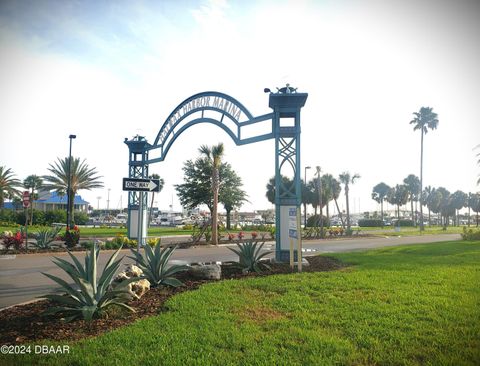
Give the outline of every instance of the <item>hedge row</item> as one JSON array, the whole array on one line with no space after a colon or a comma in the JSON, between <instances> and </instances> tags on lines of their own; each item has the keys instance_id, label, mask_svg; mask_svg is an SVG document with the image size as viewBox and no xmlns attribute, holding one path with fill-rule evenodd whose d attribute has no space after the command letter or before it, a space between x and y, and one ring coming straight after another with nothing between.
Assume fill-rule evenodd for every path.
<instances>
[{"instance_id":1,"label":"hedge row","mask_svg":"<svg viewBox=\"0 0 480 366\"><path fill-rule=\"evenodd\" d=\"M33 210L33 225L50 225L53 223L66 223L66 210L56 210L43 212L38 210ZM0 222L4 222L14 224L25 225L25 210L17 211L6 209L0 209ZM75 212L74 216L76 224L82 225L86 224L89 218L87 214L83 212ZM30 210L27 214L30 215Z\"/></svg>"}]
</instances>

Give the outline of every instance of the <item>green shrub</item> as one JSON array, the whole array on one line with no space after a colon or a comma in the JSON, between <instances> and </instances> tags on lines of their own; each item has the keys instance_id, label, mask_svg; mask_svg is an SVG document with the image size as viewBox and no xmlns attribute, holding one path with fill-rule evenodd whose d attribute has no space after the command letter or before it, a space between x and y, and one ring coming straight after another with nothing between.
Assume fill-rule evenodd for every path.
<instances>
[{"instance_id":1,"label":"green shrub","mask_svg":"<svg viewBox=\"0 0 480 366\"><path fill-rule=\"evenodd\" d=\"M243 273L254 271L258 273L261 272L262 268L271 269L267 264L260 262L261 259L272 252L268 251L261 253L260 252L262 248L265 243L263 241L258 247L258 242L253 240L248 240L242 243L237 243L238 249L227 248L238 255L239 261L235 263L241 268Z\"/></svg>"},{"instance_id":2,"label":"green shrub","mask_svg":"<svg viewBox=\"0 0 480 366\"><path fill-rule=\"evenodd\" d=\"M66 293L66 296L53 294L42 296L60 304L62 306L51 307L43 315L50 315L59 313L68 316L64 321L70 321L79 318L89 321L102 315L109 306L116 305L131 311L135 310L125 303L132 298L127 289L128 283L138 281L138 278L132 278L123 281L112 290L110 286L114 275L118 270L123 257L115 261L120 249L113 253L102 272L100 278L97 278L97 260L100 249L95 244L85 258L85 268L77 258L68 251L74 265L63 259L55 257L54 263L68 274L80 290L77 290L61 278L41 272L46 276L61 286Z\"/></svg>"},{"instance_id":3,"label":"green shrub","mask_svg":"<svg viewBox=\"0 0 480 366\"><path fill-rule=\"evenodd\" d=\"M45 225L51 225L54 223L65 223L66 221L66 211L64 210L54 210L50 211L46 211L44 214Z\"/></svg>"},{"instance_id":4,"label":"green shrub","mask_svg":"<svg viewBox=\"0 0 480 366\"><path fill-rule=\"evenodd\" d=\"M155 288L155 286L166 285L176 287L183 285L182 282L172 276L177 273L188 270L190 268L185 265L169 265L170 258L176 248L177 247L169 247L162 250L161 245L158 243L153 249L148 245L144 246L145 257L138 251L131 249L134 256L130 258L136 261L138 266L142 269L144 275Z\"/></svg>"},{"instance_id":5,"label":"green shrub","mask_svg":"<svg viewBox=\"0 0 480 366\"><path fill-rule=\"evenodd\" d=\"M401 220L396 220L392 222L393 227L394 226L409 227L413 227L414 225L413 220L407 219L399 219Z\"/></svg>"},{"instance_id":6,"label":"green shrub","mask_svg":"<svg viewBox=\"0 0 480 366\"><path fill-rule=\"evenodd\" d=\"M6 226L8 225L3 225L3 223L14 224L16 224L16 220L17 216L15 211L14 210L4 209L0 209L0 222L2 222L2 226Z\"/></svg>"},{"instance_id":7,"label":"green shrub","mask_svg":"<svg viewBox=\"0 0 480 366\"><path fill-rule=\"evenodd\" d=\"M75 211L74 214L74 222L78 225L85 225L88 223L89 219L89 218L88 214L82 211Z\"/></svg>"},{"instance_id":8,"label":"green shrub","mask_svg":"<svg viewBox=\"0 0 480 366\"><path fill-rule=\"evenodd\" d=\"M45 223L45 213L42 211L34 209L33 212L33 225L44 225ZM26 220L25 217L25 210L21 210L23 211L17 211L16 214L16 222L21 225L24 225ZM30 210L28 210L27 214L30 219Z\"/></svg>"},{"instance_id":9,"label":"green shrub","mask_svg":"<svg viewBox=\"0 0 480 366\"><path fill-rule=\"evenodd\" d=\"M467 229L464 225L463 229L463 233L461 235L462 239L465 240L473 241L480 240L480 230Z\"/></svg>"},{"instance_id":10,"label":"green shrub","mask_svg":"<svg viewBox=\"0 0 480 366\"><path fill-rule=\"evenodd\" d=\"M307 227L316 227L321 226L320 217L320 215L311 215L307 220ZM330 223L328 219L324 216L323 217L323 226L325 227L329 227L330 225Z\"/></svg>"},{"instance_id":11,"label":"green shrub","mask_svg":"<svg viewBox=\"0 0 480 366\"><path fill-rule=\"evenodd\" d=\"M361 227L380 227L384 226L383 221L380 219L362 219L358 220L358 226Z\"/></svg>"}]
</instances>

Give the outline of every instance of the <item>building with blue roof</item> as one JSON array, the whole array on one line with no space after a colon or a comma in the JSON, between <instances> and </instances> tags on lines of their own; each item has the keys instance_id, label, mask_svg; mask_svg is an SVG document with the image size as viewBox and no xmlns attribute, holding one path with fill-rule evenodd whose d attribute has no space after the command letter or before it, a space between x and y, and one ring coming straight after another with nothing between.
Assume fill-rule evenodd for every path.
<instances>
[{"instance_id":1,"label":"building with blue roof","mask_svg":"<svg viewBox=\"0 0 480 366\"><path fill-rule=\"evenodd\" d=\"M67 208L67 195L60 196L56 191L49 192L47 191L41 191L38 195L38 199L33 202L33 207L41 211L64 210L68 209ZM89 202L85 201L80 195L75 195L74 202L74 211L80 211L87 212L88 210Z\"/></svg>"}]
</instances>

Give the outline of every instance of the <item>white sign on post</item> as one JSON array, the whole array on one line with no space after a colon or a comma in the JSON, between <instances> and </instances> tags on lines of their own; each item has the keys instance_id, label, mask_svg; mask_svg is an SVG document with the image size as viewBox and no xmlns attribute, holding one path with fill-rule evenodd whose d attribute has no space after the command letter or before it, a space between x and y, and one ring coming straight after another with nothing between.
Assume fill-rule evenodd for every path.
<instances>
[{"instance_id":1,"label":"white sign on post","mask_svg":"<svg viewBox=\"0 0 480 366\"><path fill-rule=\"evenodd\" d=\"M289 237L297 239L298 235L297 220L297 209L296 207L292 208L290 207L288 211L288 225Z\"/></svg>"}]
</instances>

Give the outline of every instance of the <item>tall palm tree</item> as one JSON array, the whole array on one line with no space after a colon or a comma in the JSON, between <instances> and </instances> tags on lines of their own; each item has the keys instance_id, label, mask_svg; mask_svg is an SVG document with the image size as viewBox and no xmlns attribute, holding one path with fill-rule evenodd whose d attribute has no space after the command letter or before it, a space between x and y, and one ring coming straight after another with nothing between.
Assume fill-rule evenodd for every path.
<instances>
[{"instance_id":1,"label":"tall palm tree","mask_svg":"<svg viewBox=\"0 0 480 366\"><path fill-rule=\"evenodd\" d=\"M339 178L340 182L344 184L345 193L346 199L347 221L347 229L350 230L351 228L350 220L349 203L349 186L350 184L354 184L356 180L360 178L360 174L354 174L353 176L348 172L343 172L343 173L339 175Z\"/></svg>"},{"instance_id":2,"label":"tall palm tree","mask_svg":"<svg viewBox=\"0 0 480 366\"><path fill-rule=\"evenodd\" d=\"M103 187L103 182L99 179L101 178L95 168L90 168L87 164L85 160L80 161L80 158L72 157L70 176L71 176L70 189L69 195L72 197L70 207L67 207L71 220L68 224L70 226L74 226L74 198L77 192L81 190L89 190ZM59 158L53 164L49 164L48 170L53 175L46 175L42 177L46 183L42 186L48 190L55 190L61 197L67 193L68 183L69 161L69 156L63 159Z\"/></svg>"},{"instance_id":3,"label":"tall palm tree","mask_svg":"<svg viewBox=\"0 0 480 366\"><path fill-rule=\"evenodd\" d=\"M16 187L21 187L21 182L16 178L12 170L3 166L0 166L0 208L4 208L4 202L6 198L12 198L17 195L20 195L20 191Z\"/></svg>"},{"instance_id":4,"label":"tall palm tree","mask_svg":"<svg viewBox=\"0 0 480 366\"><path fill-rule=\"evenodd\" d=\"M418 177L413 174L409 174L403 181L407 189L409 195L409 199L411 204L411 217L415 227L416 225L416 219L414 215L413 204L413 202L417 200L419 195L420 189L420 182Z\"/></svg>"},{"instance_id":5,"label":"tall palm tree","mask_svg":"<svg viewBox=\"0 0 480 366\"><path fill-rule=\"evenodd\" d=\"M421 107L419 112L413 112L415 118L410 121L410 124L414 124L414 130L421 130L421 139L420 174L420 193L423 189L423 146L424 134L428 133L428 129L432 130L437 128L439 122L438 119L438 114L434 113L431 107ZM423 212L422 205L420 205L420 214L421 218L420 225L420 231L424 231L423 220Z\"/></svg>"},{"instance_id":6,"label":"tall palm tree","mask_svg":"<svg viewBox=\"0 0 480 366\"><path fill-rule=\"evenodd\" d=\"M388 193L391 188L386 184L382 182L373 187L372 194L372 199L381 204L381 212L382 228L383 226L384 214L383 207L383 203L387 198Z\"/></svg>"},{"instance_id":7,"label":"tall palm tree","mask_svg":"<svg viewBox=\"0 0 480 366\"><path fill-rule=\"evenodd\" d=\"M159 193L163 188L164 184L164 180L159 175L154 173L155 174L150 175L149 178L150 179L158 179L159 181ZM149 226L152 219L153 210L153 206L154 200L155 191L150 193L152 194L151 198L151 203L149 213L148 227Z\"/></svg>"},{"instance_id":8,"label":"tall palm tree","mask_svg":"<svg viewBox=\"0 0 480 366\"><path fill-rule=\"evenodd\" d=\"M217 225L218 221L218 201L220 180L219 177L219 171L221 163L221 160L224 154L224 146L222 142L218 144L211 147L211 148L203 144L199 149L200 153L205 156L205 158L211 162L213 168L212 171L212 186L213 196L212 219L212 239L214 245L218 245L218 229Z\"/></svg>"},{"instance_id":9,"label":"tall palm tree","mask_svg":"<svg viewBox=\"0 0 480 366\"><path fill-rule=\"evenodd\" d=\"M30 196L31 200L30 209L30 224L33 224L33 203L36 199L36 195L35 191L36 191L42 187L43 182L42 178L36 175L30 175L24 179L23 184L25 188L30 190Z\"/></svg>"}]
</instances>

